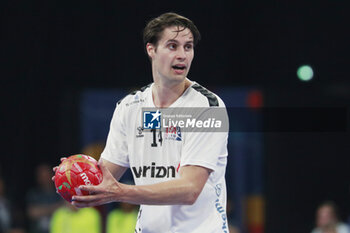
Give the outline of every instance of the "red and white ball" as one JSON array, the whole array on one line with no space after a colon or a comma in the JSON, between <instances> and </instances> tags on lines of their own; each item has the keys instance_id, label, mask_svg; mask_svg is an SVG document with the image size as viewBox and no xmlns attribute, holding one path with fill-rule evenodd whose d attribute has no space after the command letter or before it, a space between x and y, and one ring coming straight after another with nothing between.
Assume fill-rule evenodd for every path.
<instances>
[{"instance_id":1,"label":"red and white ball","mask_svg":"<svg viewBox=\"0 0 350 233\"><path fill-rule=\"evenodd\" d=\"M97 161L93 158L89 156L81 154L77 154L69 157L61 163L56 171L55 176L55 184L58 195L59 193L66 201L71 202L73 195L87 195L90 193L83 191L77 188L81 185L97 185L101 183L103 178L102 172L98 166Z\"/></svg>"}]
</instances>

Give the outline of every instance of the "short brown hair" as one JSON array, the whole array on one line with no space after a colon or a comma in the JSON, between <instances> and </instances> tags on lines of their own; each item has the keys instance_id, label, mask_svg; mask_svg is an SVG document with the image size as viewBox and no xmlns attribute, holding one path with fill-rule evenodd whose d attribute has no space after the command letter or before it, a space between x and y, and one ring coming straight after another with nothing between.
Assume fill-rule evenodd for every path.
<instances>
[{"instance_id":1,"label":"short brown hair","mask_svg":"<svg viewBox=\"0 0 350 233\"><path fill-rule=\"evenodd\" d=\"M182 29L179 28L177 32L180 32L188 28L191 32L194 38L193 39L194 46L197 44L201 37L199 30L197 28L193 22L189 19L176 13L169 12L161 15L149 21L144 29L143 33L143 37L144 47L146 49L147 42L152 44L157 45L158 42L164 29L168 27L175 26L181 27Z\"/></svg>"}]
</instances>

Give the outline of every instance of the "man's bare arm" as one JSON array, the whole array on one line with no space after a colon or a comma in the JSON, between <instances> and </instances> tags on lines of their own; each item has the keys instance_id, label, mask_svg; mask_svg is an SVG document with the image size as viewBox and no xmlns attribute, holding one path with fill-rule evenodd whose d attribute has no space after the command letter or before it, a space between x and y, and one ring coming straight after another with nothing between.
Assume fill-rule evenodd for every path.
<instances>
[{"instance_id":1,"label":"man's bare arm","mask_svg":"<svg viewBox=\"0 0 350 233\"><path fill-rule=\"evenodd\" d=\"M116 165L111 163L106 166L105 161L99 163L104 177L102 184L95 186L81 186L82 190L90 191L91 195L85 196L74 196L72 204L78 207L86 207L100 205L111 202L126 202L135 204L164 205L186 204L189 205L193 204L197 199L203 188L210 174L211 170L200 166L185 166L180 169L180 177L176 179L151 185L144 185L136 186L119 183L114 177L118 178L120 168L115 168ZM112 176L111 170L115 174ZM118 171L117 173L114 169Z\"/></svg>"},{"instance_id":2,"label":"man's bare arm","mask_svg":"<svg viewBox=\"0 0 350 233\"><path fill-rule=\"evenodd\" d=\"M119 181L120 179L127 169L127 167L124 167L110 162L106 160L101 158L102 163L106 166L116 180Z\"/></svg>"}]
</instances>

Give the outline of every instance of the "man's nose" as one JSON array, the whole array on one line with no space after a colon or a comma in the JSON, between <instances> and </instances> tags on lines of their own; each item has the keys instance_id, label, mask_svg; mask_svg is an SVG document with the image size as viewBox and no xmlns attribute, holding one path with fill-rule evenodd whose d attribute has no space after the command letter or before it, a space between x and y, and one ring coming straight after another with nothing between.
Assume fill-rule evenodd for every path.
<instances>
[{"instance_id":1,"label":"man's nose","mask_svg":"<svg viewBox=\"0 0 350 233\"><path fill-rule=\"evenodd\" d=\"M179 48L177 51L177 53L176 58L180 60L182 60L186 59L186 53L184 49L185 48Z\"/></svg>"}]
</instances>

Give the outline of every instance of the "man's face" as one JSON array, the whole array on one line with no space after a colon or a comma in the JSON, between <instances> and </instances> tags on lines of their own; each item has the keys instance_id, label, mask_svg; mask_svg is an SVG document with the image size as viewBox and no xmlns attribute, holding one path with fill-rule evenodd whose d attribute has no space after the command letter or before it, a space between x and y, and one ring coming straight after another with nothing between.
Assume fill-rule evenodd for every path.
<instances>
[{"instance_id":1,"label":"man's face","mask_svg":"<svg viewBox=\"0 0 350 233\"><path fill-rule=\"evenodd\" d=\"M188 73L194 56L193 41L193 36L191 32L188 28L182 30L183 28L175 26L169 27L164 30L159 41L157 45L147 44L147 50L148 54L152 59L152 69L155 80L159 79L163 82L173 83L183 81L186 77ZM176 32L180 30L183 31Z\"/></svg>"}]
</instances>

